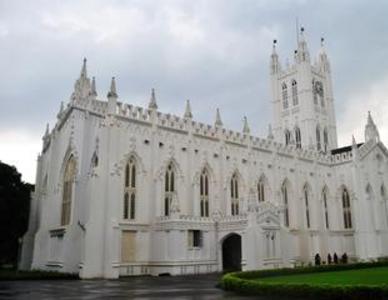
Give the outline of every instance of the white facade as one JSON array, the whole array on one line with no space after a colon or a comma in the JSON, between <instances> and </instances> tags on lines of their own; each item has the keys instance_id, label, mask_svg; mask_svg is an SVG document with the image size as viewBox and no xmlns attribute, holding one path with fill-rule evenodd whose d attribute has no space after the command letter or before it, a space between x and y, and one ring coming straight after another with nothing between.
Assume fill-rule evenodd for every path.
<instances>
[{"instance_id":1,"label":"white facade","mask_svg":"<svg viewBox=\"0 0 388 300\"><path fill-rule=\"evenodd\" d=\"M60 109L55 127L43 136L43 149L38 158L35 192L31 204L29 229L24 238L20 268L79 273L82 278L116 278L124 275L209 273L240 266L245 270L290 266L311 262L317 252L325 261L328 253L341 255L345 251L351 259L370 260L388 255L388 151L379 139L377 129L369 113L365 134L365 143L337 149L337 135L329 61L322 46L318 61L312 66L306 42L301 32L294 64L283 69L274 48L270 63L274 114L273 126L267 138L252 137L246 119L241 133L224 129L218 110L214 126L193 121L189 102L183 117L158 112L154 91L148 108L135 107L118 101L114 78L106 101L97 99L95 81L88 79L85 62L69 103Z\"/></svg>"}]
</instances>

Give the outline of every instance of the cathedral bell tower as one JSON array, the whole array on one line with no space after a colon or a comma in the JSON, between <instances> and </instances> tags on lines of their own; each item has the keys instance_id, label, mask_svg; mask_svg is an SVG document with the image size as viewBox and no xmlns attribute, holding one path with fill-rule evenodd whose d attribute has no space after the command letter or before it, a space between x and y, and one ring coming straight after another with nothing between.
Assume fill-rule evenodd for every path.
<instances>
[{"instance_id":1,"label":"cathedral bell tower","mask_svg":"<svg viewBox=\"0 0 388 300\"><path fill-rule=\"evenodd\" d=\"M324 46L324 41L322 37L321 42L321 48L316 62L313 65L310 60L310 55L304 33L304 28L301 28L298 34L297 44L297 48L294 52L294 61L292 65L287 64L283 69L280 63L278 55L276 51L277 41L273 41L273 50L271 55L270 70L273 111L273 134L276 141L285 144L294 144L297 148L312 149L326 153L333 149L337 148L337 134L331 78L330 64Z\"/></svg>"}]
</instances>

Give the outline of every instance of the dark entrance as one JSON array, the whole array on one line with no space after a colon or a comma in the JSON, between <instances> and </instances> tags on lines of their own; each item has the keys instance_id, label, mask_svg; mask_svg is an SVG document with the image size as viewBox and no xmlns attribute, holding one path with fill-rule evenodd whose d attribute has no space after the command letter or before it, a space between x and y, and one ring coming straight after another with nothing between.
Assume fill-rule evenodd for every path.
<instances>
[{"instance_id":1,"label":"dark entrance","mask_svg":"<svg viewBox=\"0 0 388 300\"><path fill-rule=\"evenodd\" d=\"M237 234L232 234L225 239L222 244L222 256L223 270L226 271L237 271L241 270L241 236Z\"/></svg>"}]
</instances>

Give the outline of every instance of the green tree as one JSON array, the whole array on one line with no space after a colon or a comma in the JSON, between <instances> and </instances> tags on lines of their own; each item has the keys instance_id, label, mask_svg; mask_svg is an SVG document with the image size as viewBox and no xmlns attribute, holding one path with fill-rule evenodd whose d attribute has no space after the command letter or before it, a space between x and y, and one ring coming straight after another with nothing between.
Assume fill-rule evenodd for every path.
<instances>
[{"instance_id":1,"label":"green tree","mask_svg":"<svg viewBox=\"0 0 388 300\"><path fill-rule=\"evenodd\" d=\"M16 268L18 255L19 240L27 230L28 226L30 199L31 192L35 186L21 181L21 175L15 167L5 164L0 161L0 266L3 264L13 264Z\"/></svg>"}]
</instances>

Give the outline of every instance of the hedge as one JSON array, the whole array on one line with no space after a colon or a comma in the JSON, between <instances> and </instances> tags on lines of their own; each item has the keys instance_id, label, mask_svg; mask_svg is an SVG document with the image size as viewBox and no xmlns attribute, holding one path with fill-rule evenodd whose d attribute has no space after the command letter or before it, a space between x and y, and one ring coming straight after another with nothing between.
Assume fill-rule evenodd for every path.
<instances>
[{"instance_id":1,"label":"hedge","mask_svg":"<svg viewBox=\"0 0 388 300\"><path fill-rule=\"evenodd\" d=\"M338 271L369 268L373 267L388 266L388 261L381 262L348 264L338 265L327 265L318 267L298 268L289 268L242 272L230 273L223 276L220 283L221 287L227 290L233 291L248 295L272 296L279 296L304 298L341 299L383 299L388 297L388 285L341 285L315 284L291 283L276 283L255 281L250 279L297 274L316 273L321 272Z\"/></svg>"},{"instance_id":2,"label":"hedge","mask_svg":"<svg viewBox=\"0 0 388 300\"><path fill-rule=\"evenodd\" d=\"M27 280L70 280L79 279L78 274L66 273L62 273L54 271L21 271L5 269L0 269L0 281Z\"/></svg>"}]
</instances>

